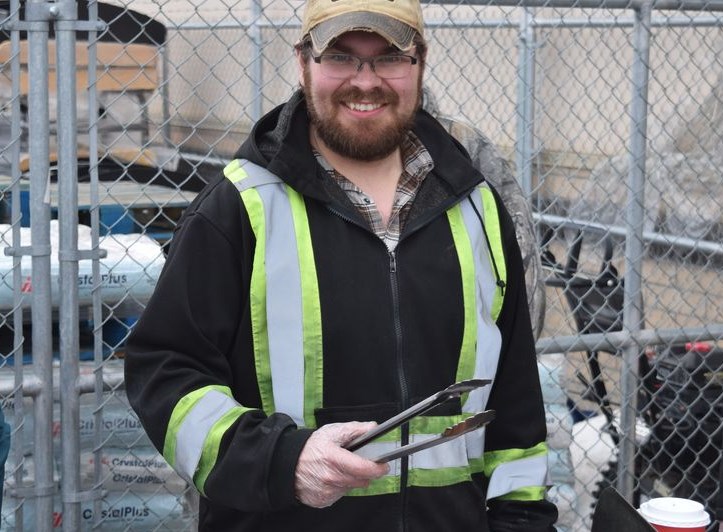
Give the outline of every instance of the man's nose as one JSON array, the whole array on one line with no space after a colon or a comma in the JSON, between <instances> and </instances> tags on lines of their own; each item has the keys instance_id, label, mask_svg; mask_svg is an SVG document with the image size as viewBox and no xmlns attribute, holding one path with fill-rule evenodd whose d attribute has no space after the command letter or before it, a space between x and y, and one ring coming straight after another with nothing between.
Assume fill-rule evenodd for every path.
<instances>
[{"instance_id":1,"label":"man's nose","mask_svg":"<svg viewBox=\"0 0 723 532\"><path fill-rule=\"evenodd\" d=\"M361 88L366 87L375 87L381 85L381 79L374 71L370 62L363 62L355 75L351 79L352 84Z\"/></svg>"}]
</instances>

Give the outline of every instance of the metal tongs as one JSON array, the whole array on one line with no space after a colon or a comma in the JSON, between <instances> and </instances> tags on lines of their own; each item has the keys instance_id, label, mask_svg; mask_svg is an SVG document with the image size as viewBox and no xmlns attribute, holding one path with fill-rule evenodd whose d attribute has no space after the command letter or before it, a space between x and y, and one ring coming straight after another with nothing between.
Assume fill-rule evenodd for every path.
<instances>
[{"instance_id":1,"label":"metal tongs","mask_svg":"<svg viewBox=\"0 0 723 532\"><path fill-rule=\"evenodd\" d=\"M470 379L453 384L394 416L346 445L346 449L353 452L412 419L451 399L458 398L465 393L490 384L492 380L482 379ZM447 428L438 435L422 441L408 444L376 457L369 458L378 463L385 463L446 442L472 431L482 427L494 419L495 415L495 410L487 410L476 414L456 424Z\"/></svg>"}]
</instances>

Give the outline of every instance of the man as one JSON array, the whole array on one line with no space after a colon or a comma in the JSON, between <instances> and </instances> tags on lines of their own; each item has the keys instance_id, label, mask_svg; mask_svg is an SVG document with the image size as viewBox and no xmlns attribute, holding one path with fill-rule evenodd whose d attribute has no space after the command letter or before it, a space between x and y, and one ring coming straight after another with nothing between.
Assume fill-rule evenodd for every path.
<instances>
[{"instance_id":1,"label":"man","mask_svg":"<svg viewBox=\"0 0 723 532\"><path fill-rule=\"evenodd\" d=\"M419 109L426 50L419 0L311 0L306 7L297 54L301 91L260 120L222 177L208 185L183 215L155 292L126 345L126 390L148 433L169 463L201 492L200 529L212 531L503 531L552 531L557 509L544 499L546 475L545 422L520 255L510 217L462 149L431 116ZM378 424L451 383L470 378L490 378L494 383L439 407L352 454L343 447ZM438 434L446 427L485 409L495 409L497 418L485 429L384 465L364 457Z\"/></svg>"}]
</instances>

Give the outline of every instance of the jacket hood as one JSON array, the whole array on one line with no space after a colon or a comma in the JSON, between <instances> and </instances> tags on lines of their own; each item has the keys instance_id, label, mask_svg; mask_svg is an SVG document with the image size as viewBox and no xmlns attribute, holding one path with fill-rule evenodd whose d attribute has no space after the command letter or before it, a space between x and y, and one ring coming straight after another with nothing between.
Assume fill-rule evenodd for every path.
<instances>
[{"instance_id":1,"label":"jacket hood","mask_svg":"<svg viewBox=\"0 0 723 532\"><path fill-rule=\"evenodd\" d=\"M247 159L266 168L280 177L300 193L322 199L328 199L328 192L322 184L325 180L325 172L317 163L310 148L309 135L309 120L305 98L302 91L298 89L286 103L277 107L260 119L253 128L250 135L237 151L235 157ZM468 152L429 114L421 108L416 114L413 130L429 152L434 162L433 174L441 180L448 192L456 196L464 194L484 179L481 173L473 167ZM314 175L319 179L310 179Z\"/></svg>"}]
</instances>

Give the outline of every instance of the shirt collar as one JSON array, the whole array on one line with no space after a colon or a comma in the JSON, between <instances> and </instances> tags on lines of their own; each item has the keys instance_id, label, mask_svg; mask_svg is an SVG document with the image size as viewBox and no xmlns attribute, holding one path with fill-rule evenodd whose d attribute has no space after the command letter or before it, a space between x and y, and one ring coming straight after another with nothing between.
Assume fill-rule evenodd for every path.
<instances>
[{"instance_id":1,"label":"shirt collar","mask_svg":"<svg viewBox=\"0 0 723 532\"><path fill-rule=\"evenodd\" d=\"M420 140L413 132L409 131L406 136L401 145L401 149L403 165L403 177L414 179L420 184L426 176L434 167L434 163L430 154ZM341 176L315 148L312 148L313 154L319 163L337 182Z\"/></svg>"}]
</instances>

